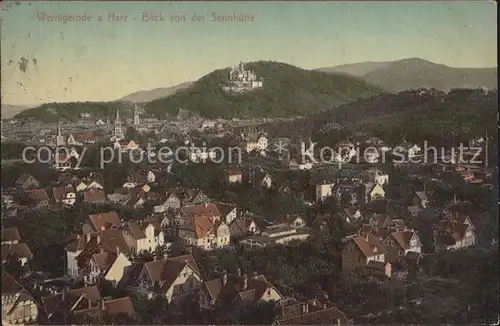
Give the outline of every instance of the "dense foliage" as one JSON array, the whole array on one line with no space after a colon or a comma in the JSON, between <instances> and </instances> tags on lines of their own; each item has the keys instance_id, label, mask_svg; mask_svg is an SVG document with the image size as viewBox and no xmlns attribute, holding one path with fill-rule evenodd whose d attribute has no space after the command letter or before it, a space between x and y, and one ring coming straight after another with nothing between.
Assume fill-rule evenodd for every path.
<instances>
[{"instance_id":1,"label":"dense foliage","mask_svg":"<svg viewBox=\"0 0 500 326\"><path fill-rule=\"evenodd\" d=\"M263 79L264 87L247 93L239 94L230 94L223 91L222 86L228 83L229 69L219 69L205 76L186 89L166 98L158 99L151 102L145 107L147 111L159 117L164 117L165 113L173 115L181 108L207 117L238 118L267 117L286 117L302 115L323 110L361 98L372 96L381 92L379 88L352 77L305 70L284 63L260 61L246 64L246 68L254 71L258 77Z\"/></svg>"},{"instance_id":2,"label":"dense foliage","mask_svg":"<svg viewBox=\"0 0 500 326\"><path fill-rule=\"evenodd\" d=\"M131 111L133 106L129 103L123 102L69 102L65 103L47 103L40 106L28 109L16 115L14 118L20 120L33 120L48 123L63 121L75 121L80 119L82 114L87 113L96 119L99 118L114 118L117 109L120 109L120 112Z\"/></svg>"}]
</instances>

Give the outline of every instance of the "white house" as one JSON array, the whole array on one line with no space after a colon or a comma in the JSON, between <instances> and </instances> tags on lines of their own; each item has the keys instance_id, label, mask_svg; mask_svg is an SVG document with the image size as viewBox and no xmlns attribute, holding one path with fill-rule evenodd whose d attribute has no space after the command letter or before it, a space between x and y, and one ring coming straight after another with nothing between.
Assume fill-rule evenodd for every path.
<instances>
[{"instance_id":1,"label":"white house","mask_svg":"<svg viewBox=\"0 0 500 326\"><path fill-rule=\"evenodd\" d=\"M179 237L185 241L189 245L195 245L203 249L208 250L225 247L230 244L230 230L227 224L223 221L207 216L195 216L193 221L191 221L179 227Z\"/></svg>"},{"instance_id":2,"label":"white house","mask_svg":"<svg viewBox=\"0 0 500 326\"><path fill-rule=\"evenodd\" d=\"M324 182L326 183L318 184L316 186L316 191L315 189L316 198L316 202L321 202L325 200L329 197L333 197L333 183L328 183Z\"/></svg>"},{"instance_id":3,"label":"white house","mask_svg":"<svg viewBox=\"0 0 500 326\"><path fill-rule=\"evenodd\" d=\"M145 222L141 224L137 222L127 222L124 232L124 236L125 240L133 253L139 253L143 251L147 251L151 252L155 250L159 246L164 246L164 235L159 223L151 222Z\"/></svg>"}]
</instances>

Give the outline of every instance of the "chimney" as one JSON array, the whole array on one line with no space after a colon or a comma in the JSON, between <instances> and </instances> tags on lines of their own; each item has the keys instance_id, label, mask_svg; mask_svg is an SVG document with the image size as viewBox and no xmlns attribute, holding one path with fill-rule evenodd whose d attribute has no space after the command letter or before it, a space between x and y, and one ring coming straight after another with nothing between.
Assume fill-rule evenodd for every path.
<instances>
[{"instance_id":1,"label":"chimney","mask_svg":"<svg viewBox=\"0 0 500 326\"><path fill-rule=\"evenodd\" d=\"M222 284L224 287L227 283L227 272L228 271L224 270L222 278Z\"/></svg>"},{"instance_id":2,"label":"chimney","mask_svg":"<svg viewBox=\"0 0 500 326\"><path fill-rule=\"evenodd\" d=\"M205 202L204 207L207 208L208 206L207 202L206 204Z\"/></svg>"},{"instance_id":3,"label":"chimney","mask_svg":"<svg viewBox=\"0 0 500 326\"><path fill-rule=\"evenodd\" d=\"M101 302L101 308L104 312L106 309L105 302L103 299Z\"/></svg>"},{"instance_id":4,"label":"chimney","mask_svg":"<svg viewBox=\"0 0 500 326\"><path fill-rule=\"evenodd\" d=\"M157 256L155 254L153 257L153 261L156 261L157 260Z\"/></svg>"},{"instance_id":5,"label":"chimney","mask_svg":"<svg viewBox=\"0 0 500 326\"><path fill-rule=\"evenodd\" d=\"M240 276L241 276L241 269L239 268L237 268L237 275Z\"/></svg>"},{"instance_id":6,"label":"chimney","mask_svg":"<svg viewBox=\"0 0 500 326\"><path fill-rule=\"evenodd\" d=\"M66 285L65 287L63 287L61 295L62 295L62 302L66 302L65 301L67 295L68 289Z\"/></svg>"},{"instance_id":7,"label":"chimney","mask_svg":"<svg viewBox=\"0 0 500 326\"><path fill-rule=\"evenodd\" d=\"M243 277L243 289L244 291L247 290L248 284L248 278L246 272Z\"/></svg>"}]
</instances>

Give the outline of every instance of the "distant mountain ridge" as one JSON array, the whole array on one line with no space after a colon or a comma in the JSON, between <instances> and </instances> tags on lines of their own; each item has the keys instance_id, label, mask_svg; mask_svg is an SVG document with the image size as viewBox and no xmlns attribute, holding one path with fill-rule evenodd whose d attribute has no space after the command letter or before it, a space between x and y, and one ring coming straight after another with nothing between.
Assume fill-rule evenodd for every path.
<instances>
[{"instance_id":1,"label":"distant mountain ridge","mask_svg":"<svg viewBox=\"0 0 500 326\"><path fill-rule=\"evenodd\" d=\"M175 86L162 88L158 88L144 91L138 91L127 95L118 100L120 101L135 102L142 103L151 101L160 98L166 97L176 93L178 91L186 88L190 86L193 82L186 82Z\"/></svg>"},{"instance_id":2,"label":"distant mountain ridge","mask_svg":"<svg viewBox=\"0 0 500 326\"><path fill-rule=\"evenodd\" d=\"M341 74L329 74L317 71L306 70L285 63L270 61L259 61L245 64L246 69L254 71L257 77L263 79L263 87L243 93L228 93L223 90L223 86L228 84L229 68L218 69L204 76L190 86L167 97L154 100L145 105L145 110L151 115L162 117L166 115L174 115L181 108L204 117L213 118L244 118L267 117L284 117L297 116L329 109L361 98L365 98L384 92L381 88L370 84L358 78Z\"/></svg>"},{"instance_id":3,"label":"distant mountain ridge","mask_svg":"<svg viewBox=\"0 0 500 326\"><path fill-rule=\"evenodd\" d=\"M490 89L497 88L498 80L497 68L457 68L435 63L425 60L417 58L410 58L389 62L366 62L316 69L319 71L330 73L343 73L361 78L371 84L377 85L391 92L397 92L412 89L424 88L429 89L433 88L447 92L455 88L477 88L484 87Z\"/></svg>"}]
</instances>

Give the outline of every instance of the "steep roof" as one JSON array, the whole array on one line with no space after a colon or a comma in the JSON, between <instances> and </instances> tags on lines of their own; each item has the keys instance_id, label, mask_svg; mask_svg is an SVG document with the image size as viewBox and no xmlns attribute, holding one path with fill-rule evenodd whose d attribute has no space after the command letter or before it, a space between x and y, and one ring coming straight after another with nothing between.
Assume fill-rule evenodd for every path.
<instances>
[{"instance_id":1,"label":"steep roof","mask_svg":"<svg viewBox=\"0 0 500 326\"><path fill-rule=\"evenodd\" d=\"M30 261L33 257L33 255L30 249L26 243L19 243L15 244L3 244L1 248L2 260L6 260L10 255L15 255L19 258L26 258Z\"/></svg>"},{"instance_id":2,"label":"steep roof","mask_svg":"<svg viewBox=\"0 0 500 326\"><path fill-rule=\"evenodd\" d=\"M197 274L201 274L200 273L197 263L192 255L188 254L189 255L183 255L181 256L152 261L144 264L144 268L149 276L150 280L154 282L158 282L162 290L168 290L175 280L179 275L186 265L193 269Z\"/></svg>"},{"instance_id":3,"label":"steep roof","mask_svg":"<svg viewBox=\"0 0 500 326\"><path fill-rule=\"evenodd\" d=\"M112 227L118 227L122 226L122 222L119 216L116 212L112 211L111 212L94 214L90 214L89 217L95 229L95 230L99 231L103 228L108 229Z\"/></svg>"},{"instance_id":4,"label":"steep roof","mask_svg":"<svg viewBox=\"0 0 500 326\"><path fill-rule=\"evenodd\" d=\"M21 237L16 227L14 227L10 228L2 229L1 238L2 236L2 242L7 242L20 241L21 239Z\"/></svg>"},{"instance_id":5,"label":"steep roof","mask_svg":"<svg viewBox=\"0 0 500 326\"><path fill-rule=\"evenodd\" d=\"M2 284L1 288L2 292L2 295L6 294L17 293L24 290L24 289L21 284L14 279L11 275L6 272L2 272Z\"/></svg>"},{"instance_id":6,"label":"steep roof","mask_svg":"<svg viewBox=\"0 0 500 326\"><path fill-rule=\"evenodd\" d=\"M188 219L193 217L197 215L199 216L220 217L221 213L216 205L212 203L208 204L202 204L184 207L181 209Z\"/></svg>"},{"instance_id":7,"label":"steep roof","mask_svg":"<svg viewBox=\"0 0 500 326\"><path fill-rule=\"evenodd\" d=\"M360 236L352 237L351 239L366 258L385 253L385 248L375 236L369 234L366 236Z\"/></svg>"}]
</instances>

